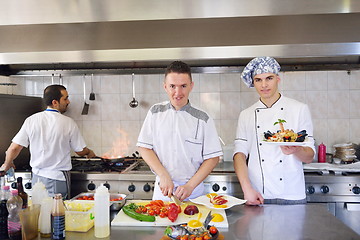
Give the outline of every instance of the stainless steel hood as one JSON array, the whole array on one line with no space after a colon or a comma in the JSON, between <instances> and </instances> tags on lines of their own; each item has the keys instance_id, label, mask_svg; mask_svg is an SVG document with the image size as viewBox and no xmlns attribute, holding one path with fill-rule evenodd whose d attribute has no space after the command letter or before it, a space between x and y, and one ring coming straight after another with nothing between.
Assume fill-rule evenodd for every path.
<instances>
[{"instance_id":1,"label":"stainless steel hood","mask_svg":"<svg viewBox=\"0 0 360 240\"><path fill-rule=\"evenodd\" d=\"M360 44L360 0L321 0L315 1L273 0L193 1L189 0L179 1L158 0L154 3L147 0L132 1L126 0L92 1L88 0L78 1L69 0L39 1L34 5L25 0L17 1L1 1L0 20L0 75L29 74L40 71L95 69L99 70L124 69L162 68L175 59L184 60L194 67L225 66L235 67L244 66L252 57L267 55L276 57L282 65L294 69L314 69L330 67L348 69L359 68Z\"/></svg>"}]
</instances>

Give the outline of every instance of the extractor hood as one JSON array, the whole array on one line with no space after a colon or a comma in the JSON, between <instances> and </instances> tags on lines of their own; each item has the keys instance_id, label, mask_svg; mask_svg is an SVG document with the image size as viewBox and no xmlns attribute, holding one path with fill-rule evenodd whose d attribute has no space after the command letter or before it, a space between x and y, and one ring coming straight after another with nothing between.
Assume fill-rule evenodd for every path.
<instances>
[{"instance_id":1,"label":"extractor hood","mask_svg":"<svg viewBox=\"0 0 360 240\"><path fill-rule=\"evenodd\" d=\"M103 70L120 69L163 68L172 61L179 59L187 62L193 67L234 67L243 66L253 57L266 55L276 57L283 66L295 69L312 68L316 69L336 66L344 69L359 68L360 44L360 2L355 0L323 0L313 1L273 0L193 1L189 0L179 1L158 0L154 3L148 0L130 1L119 1L115 0L103 1L41 0L35 5L25 1L1 1L0 28L0 75L29 74L40 71L79 70Z\"/></svg>"}]
</instances>

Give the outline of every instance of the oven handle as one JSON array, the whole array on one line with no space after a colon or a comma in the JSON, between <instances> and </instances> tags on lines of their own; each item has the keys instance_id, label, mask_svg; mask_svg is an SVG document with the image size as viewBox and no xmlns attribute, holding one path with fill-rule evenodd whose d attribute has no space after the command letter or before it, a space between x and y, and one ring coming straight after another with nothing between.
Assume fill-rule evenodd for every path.
<instances>
[{"instance_id":1,"label":"oven handle","mask_svg":"<svg viewBox=\"0 0 360 240\"><path fill-rule=\"evenodd\" d=\"M346 203L345 206L345 208L349 211L360 211L360 203Z\"/></svg>"}]
</instances>

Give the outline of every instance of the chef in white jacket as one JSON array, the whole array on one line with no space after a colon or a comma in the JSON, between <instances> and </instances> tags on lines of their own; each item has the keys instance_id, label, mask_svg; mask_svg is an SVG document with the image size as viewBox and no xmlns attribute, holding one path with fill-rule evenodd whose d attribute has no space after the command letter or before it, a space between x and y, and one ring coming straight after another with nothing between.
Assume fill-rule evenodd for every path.
<instances>
[{"instance_id":1,"label":"chef in white jacket","mask_svg":"<svg viewBox=\"0 0 360 240\"><path fill-rule=\"evenodd\" d=\"M179 61L175 61L166 68L164 83L164 88L169 98L169 101L153 105L148 112L139 135L137 145L143 158L156 175L156 179L153 197L154 200L160 200L169 201L172 195L177 196L179 200L186 200L197 197L204 194L204 186L203 181L211 172L217 164L222 153L222 151L214 121L207 113L192 106L189 101L188 97L194 85L192 80L190 67L186 63Z\"/></svg>"},{"instance_id":2,"label":"chef in white jacket","mask_svg":"<svg viewBox=\"0 0 360 240\"><path fill-rule=\"evenodd\" d=\"M244 193L244 197L249 205L255 205L267 203L274 204L301 204L306 203L305 184L302 164L312 162L315 151L313 135L313 129L310 112L307 105L292 99L286 97L279 93L278 87L280 80L279 74L280 66L274 58L268 57L260 57L252 59L245 68L241 75L242 80L250 87L254 87L261 98L253 105L240 113L236 135L234 157L234 167ZM280 130L279 125L273 125L278 119L282 119L286 121L284 124L285 129L292 129L295 133L305 129L308 135L305 145L297 146L280 146L264 142L264 132L270 131L273 132Z\"/></svg>"}]
</instances>

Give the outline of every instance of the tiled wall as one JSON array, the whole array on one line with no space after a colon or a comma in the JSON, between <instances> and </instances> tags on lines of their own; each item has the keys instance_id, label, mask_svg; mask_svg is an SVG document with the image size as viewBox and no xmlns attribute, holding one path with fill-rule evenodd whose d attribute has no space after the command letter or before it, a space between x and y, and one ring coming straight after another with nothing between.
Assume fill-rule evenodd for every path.
<instances>
[{"instance_id":1,"label":"tiled wall","mask_svg":"<svg viewBox=\"0 0 360 240\"><path fill-rule=\"evenodd\" d=\"M83 95L83 76L63 76L63 83L68 89L71 103L66 114L76 120L89 147L93 149L100 156L111 149L114 142L121 137L126 137L129 144L128 155L136 150L135 143L143 121L150 106L157 102L167 100L167 96L162 87L163 74L155 75L135 75L136 98L140 103L137 108L130 108L129 103L132 99L132 86L131 75L110 75L94 76L93 83L93 89L96 95L96 101L89 101L90 85L90 76L85 76L86 88L86 100L90 105L88 115L80 115L84 104ZM284 72L280 73L281 80L280 89L283 95L299 100L308 104L312 114L314 126L314 134L317 144L324 142L327 147L327 152L333 152L332 145L336 143L355 142L360 143L360 71L318 71L310 72ZM259 97L254 89L248 89L239 79L240 73L225 74L193 74L195 85L190 97L190 102L208 112L215 120L218 133L226 144L231 146L234 140L237 121L240 111L253 104ZM1 77L0 82L13 82L19 84L14 87L8 87L0 86L0 93L42 96L43 88L52 83L51 77ZM58 77L53 82L59 83ZM118 132L121 128L125 132Z\"/></svg>"}]
</instances>

